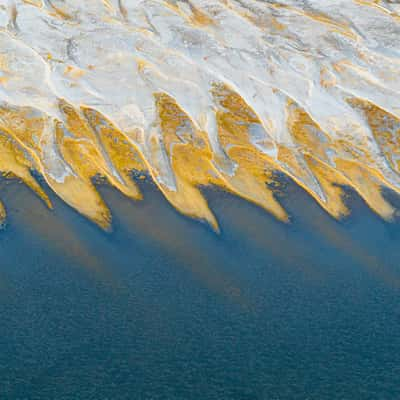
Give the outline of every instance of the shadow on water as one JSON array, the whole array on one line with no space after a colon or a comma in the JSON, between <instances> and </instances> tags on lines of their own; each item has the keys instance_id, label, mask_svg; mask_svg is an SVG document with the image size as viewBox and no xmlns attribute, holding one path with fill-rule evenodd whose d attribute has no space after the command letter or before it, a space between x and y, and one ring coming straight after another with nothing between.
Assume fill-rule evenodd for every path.
<instances>
[{"instance_id":1,"label":"shadow on water","mask_svg":"<svg viewBox=\"0 0 400 400\"><path fill-rule=\"evenodd\" d=\"M1 266L0 271L0 398L13 399L275 399L392 399L400 396L397 377L400 373L399 298L400 225L396 222L388 224L372 213L361 200L349 192L349 203L354 213L344 221L334 221L300 189L289 183L282 198L291 215L291 224L282 224L257 207L218 190L203 189L222 227L218 236L207 225L179 215L166 201L151 183L140 182L145 201L133 202L106 185L98 187L113 213L113 231L107 234L53 196L54 210L50 212L28 189L15 182L1 181L1 196L8 213L7 225L0 233Z\"/></svg>"}]
</instances>

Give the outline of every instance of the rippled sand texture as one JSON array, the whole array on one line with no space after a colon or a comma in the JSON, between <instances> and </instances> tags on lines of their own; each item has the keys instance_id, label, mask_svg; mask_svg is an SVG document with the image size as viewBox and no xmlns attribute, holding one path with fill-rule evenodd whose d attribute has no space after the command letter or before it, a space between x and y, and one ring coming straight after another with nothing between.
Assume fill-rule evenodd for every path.
<instances>
[{"instance_id":1,"label":"rippled sand texture","mask_svg":"<svg viewBox=\"0 0 400 400\"><path fill-rule=\"evenodd\" d=\"M100 175L132 200L142 198L139 189L131 178L131 170L150 175L168 200L183 214L206 220L217 230L217 222L198 187L204 185L217 185L263 207L280 219L287 220L287 214L275 198L272 188L278 170L305 188L334 218L349 212L343 201L343 186L350 186L382 217L391 219L395 209L380 195L383 185L400 192L400 5L378 0L207 0L167 1L145 0L0 0L0 169L4 174L18 177L29 186L51 207L50 200L31 174L35 169L64 201L104 228L110 224L111 214L91 181ZM4 207L0 207L0 214L5 217Z\"/></svg>"}]
</instances>

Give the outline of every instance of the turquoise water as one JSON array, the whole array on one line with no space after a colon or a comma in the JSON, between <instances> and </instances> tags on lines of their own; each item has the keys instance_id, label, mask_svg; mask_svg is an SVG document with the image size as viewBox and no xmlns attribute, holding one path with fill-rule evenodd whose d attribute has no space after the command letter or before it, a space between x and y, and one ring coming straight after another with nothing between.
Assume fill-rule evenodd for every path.
<instances>
[{"instance_id":1,"label":"turquoise water","mask_svg":"<svg viewBox=\"0 0 400 400\"><path fill-rule=\"evenodd\" d=\"M36 197L18 183L1 181L1 196L8 210L7 224L0 232L0 399L216 399L220 400L351 399L400 399L400 275L400 222L384 223L350 192L348 201L354 211L350 218L338 223L328 216L298 188L288 184L281 197L291 212L292 222L287 225L280 223L258 208L220 191L206 190L207 196L221 224L222 234L216 235L204 224L181 216L173 210L150 183L142 183L145 201L135 204L104 185L100 189L114 214L113 232L103 232L54 197L55 211L49 212Z\"/></svg>"}]
</instances>

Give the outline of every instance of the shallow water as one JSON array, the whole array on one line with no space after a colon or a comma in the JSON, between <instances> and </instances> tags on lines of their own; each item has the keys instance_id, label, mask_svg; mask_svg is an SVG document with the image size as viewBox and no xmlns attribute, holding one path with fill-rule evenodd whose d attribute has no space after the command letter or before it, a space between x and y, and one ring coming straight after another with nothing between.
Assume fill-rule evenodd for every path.
<instances>
[{"instance_id":1,"label":"shallow water","mask_svg":"<svg viewBox=\"0 0 400 400\"><path fill-rule=\"evenodd\" d=\"M280 399L400 399L400 341L399 333L400 253L398 249L400 226L398 222L386 223L368 209L362 201L350 193L347 200L353 211L348 219L337 223L296 187L288 182L281 200L291 212L291 224L281 223L257 207L220 191L204 190L222 226L218 236L205 224L185 218L176 212L150 182L141 183L145 201L134 203L106 185L99 188L113 214L113 231L106 233L53 196L55 210L51 212L25 187L15 182L1 181L1 193L8 212L7 224L0 234L0 399L7 399Z\"/></svg>"}]
</instances>

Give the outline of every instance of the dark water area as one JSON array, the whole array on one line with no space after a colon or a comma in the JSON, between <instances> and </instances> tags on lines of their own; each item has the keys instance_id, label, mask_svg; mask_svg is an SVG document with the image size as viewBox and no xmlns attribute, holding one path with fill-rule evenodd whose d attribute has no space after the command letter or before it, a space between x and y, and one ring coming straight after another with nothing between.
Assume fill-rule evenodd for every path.
<instances>
[{"instance_id":1,"label":"dark water area","mask_svg":"<svg viewBox=\"0 0 400 400\"><path fill-rule=\"evenodd\" d=\"M400 221L386 223L372 213L359 198L350 193L348 199L354 213L344 221L334 221L300 189L288 183L282 198L291 215L291 224L280 223L259 208L220 191L205 190L221 226L221 234L215 234L207 225L179 215L150 183L143 182L144 202L132 202L105 185L99 189L113 212L113 231L105 233L53 196L55 210L51 212L26 188L15 182L2 181L0 194L8 213L6 225L0 232L0 399L100 399L265 400L400 399Z\"/></svg>"}]
</instances>

